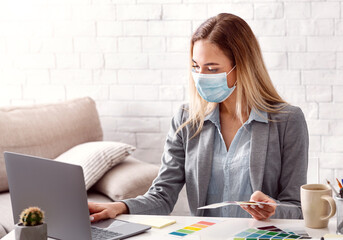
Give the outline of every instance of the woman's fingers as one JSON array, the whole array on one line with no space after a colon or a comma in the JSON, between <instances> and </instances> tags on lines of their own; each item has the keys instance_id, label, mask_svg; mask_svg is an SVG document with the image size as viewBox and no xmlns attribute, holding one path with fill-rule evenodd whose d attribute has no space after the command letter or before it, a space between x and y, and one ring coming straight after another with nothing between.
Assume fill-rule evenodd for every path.
<instances>
[{"instance_id":1,"label":"woman's fingers","mask_svg":"<svg viewBox=\"0 0 343 240\"><path fill-rule=\"evenodd\" d=\"M257 220L265 220L275 214L276 205L260 204L258 205L251 205L241 206L241 207ZM271 203L275 203L275 201L260 191L255 191L251 196L251 197L250 201L259 202Z\"/></svg>"},{"instance_id":2,"label":"woman's fingers","mask_svg":"<svg viewBox=\"0 0 343 240\"><path fill-rule=\"evenodd\" d=\"M127 206L123 203L119 202L107 203L95 203L89 202L88 205L89 210L90 214L90 220L91 222L95 222L103 219L114 218L118 215L124 213L128 213L128 211Z\"/></svg>"},{"instance_id":3,"label":"woman's fingers","mask_svg":"<svg viewBox=\"0 0 343 240\"><path fill-rule=\"evenodd\" d=\"M253 213L255 213L255 214L260 216L265 219L266 219L273 215L272 213L274 212L272 211L273 212L267 211L256 206L257 207L253 208L250 207Z\"/></svg>"},{"instance_id":4,"label":"woman's fingers","mask_svg":"<svg viewBox=\"0 0 343 240\"><path fill-rule=\"evenodd\" d=\"M263 204L259 204L258 207L259 208L264 211L270 213L274 212L275 210L275 206L271 205Z\"/></svg>"},{"instance_id":5,"label":"woman's fingers","mask_svg":"<svg viewBox=\"0 0 343 240\"><path fill-rule=\"evenodd\" d=\"M96 213L101 211L105 208L100 205L96 203L90 202L88 202L88 206L90 214L91 213Z\"/></svg>"},{"instance_id":6,"label":"woman's fingers","mask_svg":"<svg viewBox=\"0 0 343 240\"><path fill-rule=\"evenodd\" d=\"M263 220L266 218L258 212L256 211L252 208L248 206L241 206L244 210L248 212L251 216L257 220Z\"/></svg>"},{"instance_id":7,"label":"woman's fingers","mask_svg":"<svg viewBox=\"0 0 343 240\"><path fill-rule=\"evenodd\" d=\"M241 207L245 210L250 214L256 219L260 220L264 220L267 219L273 215L274 215L275 209L271 208L268 208L268 210L266 210L255 205L249 205L251 206L247 206Z\"/></svg>"},{"instance_id":8,"label":"woman's fingers","mask_svg":"<svg viewBox=\"0 0 343 240\"><path fill-rule=\"evenodd\" d=\"M92 222L96 222L102 219L103 219L102 214L100 213L96 213L91 215L90 216L90 221Z\"/></svg>"},{"instance_id":9,"label":"woman's fingers","mask_svg":"<svg viewBox=\"0 0 343 240\"><path fill-rule=\"evenodd\" d=\"M104 210L103 211L90 215L90 218L91 222L96 222L101 220L110 218L109 213L108 215L108 211ZM111 218L115 218L116 217L112 215Z\"/></svg>"},{"instance_id":10,"label":"woman's fingers","mask_svg":"<svg viewBox=\"0 0 343 240\"><path fill-rule=\"evenodd\" d=\"M251 196L251 201L259 202L272 203L276 203L275 201L268 196L263 193L264 192L259 191L255 191ZM266 216L268 218L275 214L276 207L275 205L261 204L258 210L255 210L261 213L261 215Z\"/></svg>"}]
</instances>

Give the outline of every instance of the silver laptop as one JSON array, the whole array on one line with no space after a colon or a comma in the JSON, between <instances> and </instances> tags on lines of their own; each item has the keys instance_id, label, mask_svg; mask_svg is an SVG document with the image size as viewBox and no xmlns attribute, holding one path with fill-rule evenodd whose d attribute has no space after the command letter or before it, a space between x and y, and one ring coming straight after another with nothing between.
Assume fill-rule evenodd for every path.
<instances>
[{"instance_id":1,"label":"silver laptop","mask_svg":"<svg viewBox=\"0 0 343 240\"><path fill-rule=\"evenodd\" d=\"M45 213L45 219L48 229L48 236L52 238L67 240L113 239L123 239L143 232L151 228L149 226L112 219L90 225L89 214L83 171L81 166L59 162L27 155L5 152L4 154L13 213L14 223L18 222L21 211L26 208L32 206L39 206Z\"/></svg>"}]
</instances>

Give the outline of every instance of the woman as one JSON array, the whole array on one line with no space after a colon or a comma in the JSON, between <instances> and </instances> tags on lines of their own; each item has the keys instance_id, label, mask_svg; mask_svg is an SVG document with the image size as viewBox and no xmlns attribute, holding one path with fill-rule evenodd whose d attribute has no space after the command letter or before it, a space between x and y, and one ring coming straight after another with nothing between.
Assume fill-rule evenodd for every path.
<instances>
[{"instance_id":1,"label":"woman","mask_svg":"<svg viewBox=\"0 0 343 240\"><path fill-rule=\"evenodd\" d=\"M306 183L308 154L308 135L307 126L302 111L297 107L290 106L280 97L272 84L263 61L259 45L252 31L245 21L235 15L222 13L205 21L194 33L191 40L191 50L190 103L181 107L172 121L165 145L161 168L158 176L149 190L144 196L113 203L102 204L88 203L92 221L114 217L121 213L144 214L168 214L172 211L182 187L186 183L187 195L192 215L201 216L245 217L251 216L258 220L265 220L272 216L276 218L301 218L299 189L301 185ZM212 210L199 210L198 208L211 203L236 200L242 201L249 200L273 203L285 203L295 207L270 205L250 206L229 206Z\"/></svg>"}]
</instances>

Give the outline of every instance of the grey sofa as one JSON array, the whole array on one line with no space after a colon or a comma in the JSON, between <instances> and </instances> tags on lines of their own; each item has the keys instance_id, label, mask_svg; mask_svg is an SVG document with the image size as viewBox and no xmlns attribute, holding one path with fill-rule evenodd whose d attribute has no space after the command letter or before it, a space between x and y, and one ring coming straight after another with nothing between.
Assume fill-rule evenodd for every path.
<instances>
[{"instance_id":1,"label":"grey sofa","mask_svg":"<svg viewBox=\"0 0 343 240\"><path fill-rule=\"evenodd\" d=\"M3 156L3 151L9 151L27 154L52 159L54 159L74 146L84 143L103 140L103 134L95 102L90 98L86 97L53 104L46 104L18 107L1 108L0 111L0 220L0 239L15 227L13 219L7 179ZM158 170L157 166L140 161L129 155L124 161L106 173L88 192L89 201L102 202L109 202L144 194L157 174ZM139 168L140 175L131 173ZM113 188L113 181L118 186L114 192Z\"/></svg>"}]
</instances>

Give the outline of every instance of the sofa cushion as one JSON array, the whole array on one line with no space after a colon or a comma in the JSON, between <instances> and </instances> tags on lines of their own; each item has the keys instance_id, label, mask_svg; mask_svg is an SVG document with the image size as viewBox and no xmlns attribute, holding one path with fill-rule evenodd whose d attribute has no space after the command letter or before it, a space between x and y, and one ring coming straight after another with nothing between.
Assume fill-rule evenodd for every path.
<instances>
[{"instance_id":1,"label":"sofa cushion","mask_svg":"<svg viewBox=\"0 0 343 240\"><path fill-rule=\"evenodd\" d=\"M96 183L92 189L104 194L110 198L115 201L131 198L144 194L149 188L156 177L158 173L159 167L155 165L146 163L138 160L131 156L128 156L126 160L116 166L109 171Z\"/></svg>"},{"instance_id":2,"label":"sofa cushion","mask_svg":"<svg viewBox=\"0 0 343 240\"><path fill-rule=\"evenodd\" d=\"M9 193L3 193L1 194L0 195L0 210L1 214L0 221L0 238L2 237L9 232L14 228L14 222L13 218L12 207ZM19 215L18 218L17 220L19 220Z\"/></svg>"},{"instance_id":3,"label":"sofa cushion","mask_svg":"<svg viewBox=\"0 0 343 240\"><path fill-rule=\"evenodd\" d=\"M18 107L0 108L0 192L8 190L8 185L3 156L3 151L8 151L20 153L53 159L74 146L83 143L93 141L102 141L103 135L95 103L91 98L85 98L71 100L59 103Z\"/></svg>"},{"instance_id":4,"label":"sofa cushion","mask_svg":"<svg viewBox=\"0 0 343 240\"><path fill-rule=\"evenodd\" d=\"M4 237L7 233L1 224L0 222L0 238Z\"/></svg>"},{"instance_id":5,"label":"sofa cushion","mask_svg":"<svg viewBox=\"0 0 343 240\"><path fill-rule=\"evenodd\" d=\"M88 190L94 184L109 170L116 165L124 160L129 154L135 150L135 147L124 143L116 142L104 141L99 142L90 142L77 145L72 148L59 156L54 160L67 163L80 165L83 169L84 176L85 180L86 189Z\"/></svg>"},{"instance_id":6,"label":"sofa cushion","mask_svg":"<svg viewBox=\"0 0 343 240\"><path fill-rule=\"evenodd\" d=\"M114 202L111 199L104 195L98 192L93 191L89 191L88 193L87 191L87 197L89 202L105 203L112 202Z\"/></svg>"}]
</instances>

